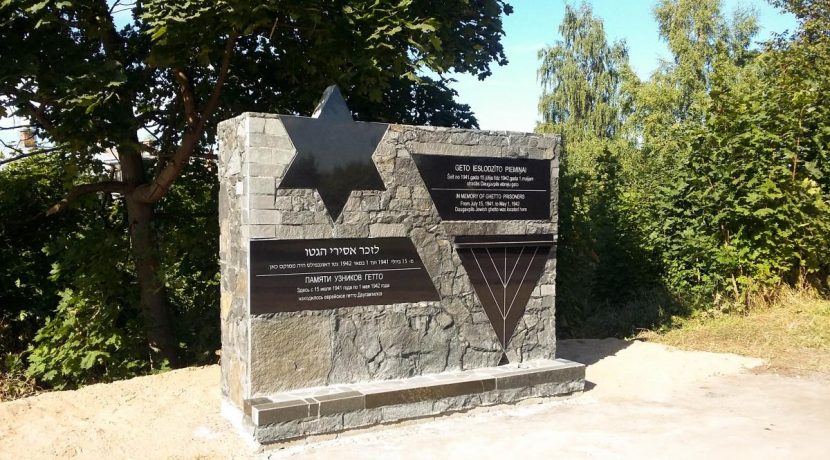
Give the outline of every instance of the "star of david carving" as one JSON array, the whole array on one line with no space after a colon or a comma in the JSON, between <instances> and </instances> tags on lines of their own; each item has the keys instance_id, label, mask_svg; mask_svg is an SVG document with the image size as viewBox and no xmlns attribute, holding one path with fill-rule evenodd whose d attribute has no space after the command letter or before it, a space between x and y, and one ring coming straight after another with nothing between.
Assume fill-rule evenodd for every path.
<instances>
[{"instance_id":1,"label":"star of david carving","mask_svg":"<svg viewBox=\"0 0 830 460\"><path fill-rule=\"evenodd\" d=\"M337 86L330 86L326 90L312 117L284 116L280 118L297 152L278 188L283 189L316 189L333 221L337 221L352 191L357 190L385 190L384 184L372 159L372 155L387 129L388 124L359 122L354 121L344 99Z\"/></svg>"}]
</instances>

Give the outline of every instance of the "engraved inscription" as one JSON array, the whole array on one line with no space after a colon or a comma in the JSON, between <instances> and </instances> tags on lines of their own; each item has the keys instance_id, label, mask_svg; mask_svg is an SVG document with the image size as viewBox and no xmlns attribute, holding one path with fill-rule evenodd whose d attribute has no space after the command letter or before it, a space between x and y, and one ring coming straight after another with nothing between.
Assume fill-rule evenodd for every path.
<instances>
[{"instance_id":1,"label":"engraved inscription","mask_svg":"<svg viewBox=\"0 0 830 460\"><path fill-rule=\"evenodd\" d=\"M370 239L278 240L251 240L251 314L325 309L363 305L373 305L432 300L439 300L438 294L411 241L407 238L376 238Z\"/></svg>"},{"instance_id":2,"label":"engraved inscription","mask_svg":"<svg viewBox=\"0 0 830 460\"><path fill-rule=\"evenodd\" d=\"M448 220L545 220L550 218L550 160L538 160L483 157L462 157L414 154L415 162L441 217Z\"/></svg>"}]
</instances>

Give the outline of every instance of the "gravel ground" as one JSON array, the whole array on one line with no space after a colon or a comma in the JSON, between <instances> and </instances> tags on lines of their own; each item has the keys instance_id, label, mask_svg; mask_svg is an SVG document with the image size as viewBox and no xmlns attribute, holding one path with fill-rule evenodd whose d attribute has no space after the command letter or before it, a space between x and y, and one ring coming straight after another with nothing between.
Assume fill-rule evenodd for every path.
<instances>
[{"instance_id":1,"label":"gravel ground","mask_svg":"<svg viewBox=\"0 0 830 460\"><path fill-rule=\"evenodd\" d=\"M182 370L110 384L94 385L76 391L56 392L0 404L0 459L42 458L310 458L347 460L353 458L604 458L825 458L830 447L830 381L822 377L794 377L748 371L763 364L762 360L726 354L682 351L659 344L608 339L559 342L559 356L588 364L586 393L570 397L527 401L517 405L482 408L456 414L353 431L334 436L320 436L259 450L244 441L220 415L218 366Z\"/></svg>"}]
</instances>

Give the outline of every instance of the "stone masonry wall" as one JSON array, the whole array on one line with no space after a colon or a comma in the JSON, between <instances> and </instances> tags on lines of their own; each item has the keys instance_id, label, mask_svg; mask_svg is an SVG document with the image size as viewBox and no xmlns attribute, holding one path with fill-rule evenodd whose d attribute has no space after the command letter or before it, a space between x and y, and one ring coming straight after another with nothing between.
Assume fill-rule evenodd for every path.
<instances>
[{"instance_id":1,"label":"stone masonry wall","mask_svg":"<svg viewBox=\"0 0 830 460\"><path fill-rule=\"evenodd\" d=\"M222 300L222 393L240 408L242 400L298 388L398 378L497 365L502 354L498 340L452 245L456 235L556 234L559 137L517 133L390 125L373 158L387 190L353 192L337 222L332 222L315 190L275 190L296 152L277 115L248 113L219 124ZM247 270L249 239L280 239L405 237L411 238L441 297L441 301L261 315L248 314ZM517 157L552 160L551 221L441 221L412 158L413 153L467 156ZM508 356L511 362L555 357L554 296L555 260L552 256L509 345Z\"/></svg>"}]
</instances>

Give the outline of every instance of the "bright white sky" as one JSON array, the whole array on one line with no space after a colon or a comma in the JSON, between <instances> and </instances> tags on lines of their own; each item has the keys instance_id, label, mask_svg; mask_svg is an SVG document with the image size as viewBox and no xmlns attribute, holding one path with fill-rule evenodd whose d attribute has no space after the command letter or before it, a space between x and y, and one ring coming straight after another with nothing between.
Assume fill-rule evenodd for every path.
<instances>
[{"instance_id":1,"label":"bright white sky","mask_svg":"<svg viewBox=\"0 0 830 460\"><path fill-rule=\"evenodd\" d=\"M541 90L536 77L539 50L559 39L558 29L566 3L578 4L564 0L511 0L515 12L505 19L505 35L503 42L510 63L503 67L496 66L492 76L483 81L467 75L457 75L458 82L452 86L458 91L460 101L471 105L482 129L524 131L533 131L538 117L537 103ZM652 8L657 0L592 0L594 14L603 19L609 40L625 40L628 45L631 65L641 78L646 79L657 68L660 59L668 59L670 55L664 43L659 40L657 25L652 16ZM759 15L761 30L758 41L768 40L772 33L796 29L795 17L781 13L763 0L724 0L724 6L728 14L738 6L755 8ZM11 142L17 139L19 133L0 130L0 139ZM0 127L15 124L15 120L0 118Z\"/></svg>"}]
</instances>

